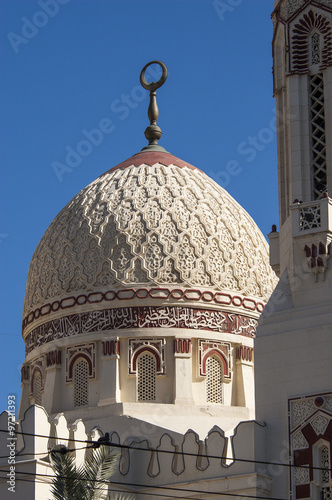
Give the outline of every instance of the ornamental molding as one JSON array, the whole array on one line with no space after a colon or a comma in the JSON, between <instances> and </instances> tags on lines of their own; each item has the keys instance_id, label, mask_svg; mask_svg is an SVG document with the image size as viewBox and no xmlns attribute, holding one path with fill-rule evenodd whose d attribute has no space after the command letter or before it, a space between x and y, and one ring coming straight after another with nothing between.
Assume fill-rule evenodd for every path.
<instances>
[{"instance_id":1,"label":"ornamental molding","mask_svg":"<svg viewBox=\"0 0 332 500\"><path fill-rule=\"evenodd\" d=\"M230 358L231 344L226 342L199 340L198 343L198 362L199 374L202 378L206 376L206 363L208 358L213 355L219 358L223 365L223 379L231 379L231 360Z\"/></svg>"},{"instance_id":2,"label":"ornamental molding","mask_svg":"<svg viewBox=\"0 0 332 500\"><path fill-rule=\"evenodd\" d=\"M62 358L61 360L62 356L61 350L53 350L49 352L48 351L45 355L46 361L46 367L61 366Z\"/></svg>"},{"instance_id":3,"label":"ornamental molding","mask_svg":"<svg viewBox=\"0 0 332 500\"><path fill-rule=\"evenodd\" d=\"M156 359L157 375L166 375L165 349L166 345L166 341L164 338L160 339L156 338L157 339L129 339L129 352L128 350L129 358L129 375L137 375L137 362L138 358L142 353L146 351L151 353Z\"/></svg>"},{"instance_id":4,"label":"ornamental molding","mask_svg":"<svg viewBox=\"0 0 332 500\"><path fill-rule=\"evenodd\" d=\"M174 354L191 354L192 343L191 339L185 338L186 339L180 338L175 338L174 341Z\"/></svg>"},{"instance_id":5,"label":"ornamental molding","mask_svg":"<svg viewBox=\"0 0 332 500\"><path fill-rule=\"evenodd\" d=\"M256 224L240 205L220 186L198 169L193 170L157 163L151 166L145 164L107 172L81 191L56 217L45 233L34 254L29 268L23 316L28 318L32 311L43 314L60 307L74 307L76 298L87 300L87 295L96 300L114 300L102 296L101 290L118 290L109 292L110 296L125 288L182 287L194 288L207 287L218 291L231 290L235 294L260 298L265 303L276 285L276 278L269 265L268 245Z\"/></svg>"},{"instance_id":6,"label":"ornamental molding","mask_svg":"<svg viewBox=\"0 0 332 500\"><path fill-rule=\"evenodd\" d=\"M212 290L188 289L175 288L175 289L155 287L150 289L146 288L130 288L118 290L111 290L104 292L92 292L88 294L81 294L77 296L67 297L60 299L35 310L30 312L23 320L22 325L22 333L29 332L32 328L34 322L38 323L42 322L50 316L54 315L58 315L62 312L67 315L70 310L79 307L83 309L99 304L108 304L118 300L120 302L138 300L137 301L150 299L158 301L197 303L201 302L205 304L209 303L218 306L236 308L251 312L258 317L264 311L265 303L251 297L241 296L237 294Z\"/></svg>"},{"instance_id":7,"label":"ornamental molding","mask_svg":"<svg viewBox=\"0 0 332 500\"><path fill-rule=\"evenodd\" d=\"M312 60L319 60L318 65L320 72L332 65L332 30L331 13L308 9L301 14L301 16L297 17L288 25L290 48L289 72L299 74L307 74L312 66ZM314 47L310 47L310 36L315 33L319 33L321 40L317 42L322 45L318 55L314 52ZM332 8L332 3L329 4Z\"/></svg>"},{"instance_id":8,"label":"ornamental molding","mask_svg":"<svg viewBox=\"0 0 332 500\"><path fill-rule=\"evenodd\" d=\"M140 307L128 307L99 310L69 315L47 322L31 331L25 338L26 346L26 355L34 349L54 340L76 336L86 333L96 333L104 331L133 329L156 328L168 328L202 330L213 332L228 333L254 338L256 334L257 320L247 316L215 310L170 306L161 307L144 306Z\"/></svg>"},{"instance_id":9,"label":"ornamental molding","mask_svg":"<svg viewBox=\"0 0 332 500\"><path fill-rule=\"evenodd\" d=\"M330 449L332 448L332 393L326 393L309 396L290 399L288 403L289 411L289 431L290 453L290 463L297 467L291 467L291 478L290 476L292 494L294 499L307 498L311 497L310 493L312 481L317 480L314 476L315 470L303 466L319 467L322 465L315 461L316 448L323 442L326 442Z\"/></svg>"},{"instance_id":10,"label":"ornamental molding","mask_svg":"<svg viewBox=\"0 0 332 500\"><path fill-rule=\"evenodd\" d=\"M103 356L120 356L120 343L118 338L116 339L112 339L103 341L102 344L102 352Z\"/></svg>"},{"instance_id":11,"label":"ornamental molding","mask_svg":"<svg viewBox=\"0 0 332 500\"><path fill-rule=\"evenodd\" d=\"M280 0L277 6L272 15L274 18L276 13L284 20L287 20L291 18L302 11L305 7L309 6L313 6L329 10L329 8L332 9L332 0L316 0L318 1L312 0Z\"/></svg>"},{"instance_id":12,"label":"ornamental molding","mask_svg":"<svg viewBox=\"0 0 332 500\"><path fill-rule=\"evenodd\" d=\"M75 362L80 358L84 359L88 362L89 370L89 379L94 379L96 375L96 345L93 341L92 343L87 343L66 348L66 382L71 382L73 378L73 370Z\"/></svg>"},{"instance_id":13,"label":"ornamental molding","mask_svg":"<svg viewBox=\"0 0 332 500\"><path fill-rule=\"evenodd\" d=\"M21 368L21 383L22 383L29 380L30 376L30 365L26 363L24 363Z\"/></svg>"},{"instance_id":14,"label":"ornamental molding","mask_svg":"<svg viewBox=\"0 0 332 500\"><path fill-rule=\"evenodd\" d=\"M244 346L238 346L240 347L236 347L236 360L250 362L250 363L253 362L254 349L250 347Z\"/></svg>"}]
</instances>

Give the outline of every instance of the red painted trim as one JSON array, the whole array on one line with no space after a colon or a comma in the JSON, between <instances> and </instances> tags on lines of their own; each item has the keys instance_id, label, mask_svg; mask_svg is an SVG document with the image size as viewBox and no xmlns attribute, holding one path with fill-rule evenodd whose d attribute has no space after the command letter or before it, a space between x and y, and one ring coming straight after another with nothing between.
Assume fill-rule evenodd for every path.
<instances>
[{"instance_id":1,"label":"red painted trim","mask_svg":"<svg viewBox=\"0 0 332 500\"><path fill-rule=\"evenodd\" d=\"M227 293L210 291L202 291L195 289L177 289L159 288L155 287L150 289L147 288L133 289L110 290L105 292L92 292L86 295L81 294L76 297L71 296L55 302L51 304L44 305L31 312L23 319L22 326L22 334L29 324L41 316L46 316L52 313L54 303L56 306L56 311L60 309L65 310L78 305L83 305L87 303L92 303L96 304L105 301L123 300L144 299L148 298L170 300L168 299L195 301L213 302L223 305L231 305L252 311L262 312L265 306L262 302L257 302L253 299L236 295L233 296ZM99 294L100 300L91 300ZM196 297L192 297L193 292L200 295ZM47 305L48 311L42 311ZM73 302L68 305L69 300ZM140 294L143 290L144 294Z\"/></svg>"},{"instance_id":2,"label":"red painted trim","mask_svg":"<svg viewBox=\"0 0 332 500\"><path fill-rule=\"evenodd\" d=\"M193 170L199 170L194 166L172 155L171 153L159 151L147 151L145 152L140 152L134 155L128 159L115 166L103 174L104 175L110 172L114 172L115 170L122 169L132 166L138 167L145 164L151 166L155 165L157 163L167 166L174 165L181 168L186 167Z\"/></svg>"},{"instance_id":3,"label":"red painted trim","mask_svg":"<svg viewBox=\"0 0 332 500\"><path fill-rule=\"evenodd\" d=\"M137 373L137 360L140 354L141 354L145 351L151 352L150 353L154 356L156 360L157 372L161 372L161 365L160 356L158 352L154 349L147 345L145 345L141 347L134 353L132 361L133 372Z\"/></svg>"},{"instance_id":4,"label":"red painted trim","mask_svg":"<svg viewBox=\"0 0 332 500\"><path fill-rule=\"evenodd\" d=\"M206 363L208 358L214 355L218 357L222 363L223 365L224 371L224 375L228 375L229 370L228 369L228 362L225 357L224 353L216 349L211 349L205 354L204 355L202 361L202 374L206 376Z\"/></svg>"},{"instance_id":5,"label":"red painted trim","mask_svg":"<svg viewBox=\"0 0 332 500\"><path fill-rule=\"evenodd\" d=\"M73 376L73 368L76 361L81 357L85 359L88 363L89 369L89 377L92 377L93 375L93 369L92 362L88 355L84 354L86 353L78 352L80 353L75 354L71 360L69 366L69 371L68 369L69 375L69 379L72 380Z\"/></svg>"},{"instance_id":6,"label":"red painted trim","mask_svg":"<svg viewBox=\"0 0 332 500\"><path fill-rule=\"evenodd\" d=\"M191 339L174 339L174 353L178 353L182 354L184 353L189 354L191 351Z\"/></svg>"}]
</instances>

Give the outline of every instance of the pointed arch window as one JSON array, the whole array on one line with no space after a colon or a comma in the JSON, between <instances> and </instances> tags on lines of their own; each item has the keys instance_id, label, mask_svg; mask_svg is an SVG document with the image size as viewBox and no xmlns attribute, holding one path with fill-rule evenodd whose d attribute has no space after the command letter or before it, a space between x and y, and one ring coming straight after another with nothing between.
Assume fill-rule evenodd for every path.
<instances>
[{"instance_id":1,"label":"pointed arch window","mask_svg":"<svg viewBox=\"0 0 332 500\"><path fill-rule=\"evenodd\" d=\"M157 367L156 360L155 356L151 353L145 350L142 354L139 355L137 362L137 400L147 402L156 400L156 375Z\"/></svg>"},{"instance_id":2,"label":"pointed arch window","mask_svg":"<svg viewBox=\"0 0 332 500\"><path fill-rule=\"evenodd\" d=\"M223 404L222 382L223 384L223 367L221 362L219 358L214 355L210 355L206 362L206 399L208 403L212 403Z\"/></svg>"},{"instance_id":3,"label":"pointed arch window","mask_svg":"<svg viewBox=\"0 0 332 500\"><path fill-rule=\"evenodd\" d=\"M74 407L88 406L89 402L89 365L87 360L82 357L78 357L75 362L73 371L74 389Z\"/></svg>"}]
</instances>

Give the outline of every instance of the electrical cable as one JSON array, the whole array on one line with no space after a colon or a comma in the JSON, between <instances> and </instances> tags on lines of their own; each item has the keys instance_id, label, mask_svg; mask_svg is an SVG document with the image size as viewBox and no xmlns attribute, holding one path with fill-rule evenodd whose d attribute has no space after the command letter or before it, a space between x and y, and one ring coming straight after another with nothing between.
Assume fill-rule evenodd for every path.
<instances>
[{"instance_id":1,"label":"electrical cable","mask_svg":"<svg viewBox=\"0 0 332 500\"><path fill-rule=\"evenodd\" d=\"M187 456L192 456L198 458L202 458L224 460L228 460L234 462L254 463L264 465L281 466L291 468L301 468L311 470L332 471L332 469L307 465L302 465L288 464L280 462L272 462L249 459L245 459L230 457L203 454L180 451L176 451L146 448L113 443L101 441L102 442L87 440L81 440L70 438L62 438L55 436L48 436L25 432L15 431L15 434L18 434L28 436L39 437L49 439L54 439L66 441L96 445L106 445L112 447L132 450L141 451L154 451L167 454ZM0 432L8 432L8 430L0 429Z\"/></svg>"},{"instance_id":2,"label":"electrical cable","mask_svg":"<svg viewBox=\"0 0 332 500\"><path fill-rule=\"evenodd\" d=\"M250 495L244 495L226 492L197 490L185 488L177 488L173 486L163 486L151 485L114 481L95 480L96 483L101 483L107 485L118 485L148 488L153 489L170 490L176 492L183 492L205 494L215 495L219 496L220 495L230 497L241 497L249 499L258 500L286 500L281 498L271 497L265 497ZM15 474L21 474L31 476L40 476L42 477L66 479L66 476L58 476L46 474L18 471L15 470ZM79 478L80 481L90 481L87 479ZM5 473L5 470L0 469L0 473Z\"/></svg>"}]
</instances>

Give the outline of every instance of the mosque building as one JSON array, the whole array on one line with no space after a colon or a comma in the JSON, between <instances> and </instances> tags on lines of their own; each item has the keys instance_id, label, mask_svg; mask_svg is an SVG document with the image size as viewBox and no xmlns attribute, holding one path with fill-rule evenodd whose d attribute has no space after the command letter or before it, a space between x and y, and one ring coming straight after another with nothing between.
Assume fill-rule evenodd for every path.
<instances>
[{"instance_id":1,"label":"mosque building","mask_svg":"<svg viewBox=\"0 0 332 500\"><path fill-rule=\"evenodd\" d=\"M280 228L269 233L270 249L254 221L232 197L201 170L176 157L159 145L157 90L167 79L167 67L158 61L164 73L157 83L146 83L144 67L140 83L150 92L149 125L144 133L149 143L143 150L104 173L74 197L56 217L43 236L31 260L27 282L22 329L27 354L22 369L22 393L17 425L15 499L50 499L50 449L58 444L73 448L76 461L81 464L87 451L81 442L106 438L120 451L119 465L109 489L131 494L131 498L230 498L328 500L332 498L331 456L332 434L332 273L329 260L332 235L332 207L328 186L332 184L332 0L275 0L273 19L273 82L277 111ZM10 471L7 434L0 435L1 469ZM6 479L0 479L0 498L12 498ZM0 429L7 428L8 413L0 414Z\"/></svg>"}]
</instances>

